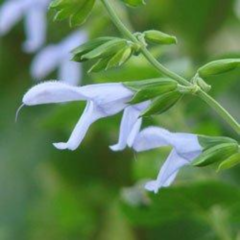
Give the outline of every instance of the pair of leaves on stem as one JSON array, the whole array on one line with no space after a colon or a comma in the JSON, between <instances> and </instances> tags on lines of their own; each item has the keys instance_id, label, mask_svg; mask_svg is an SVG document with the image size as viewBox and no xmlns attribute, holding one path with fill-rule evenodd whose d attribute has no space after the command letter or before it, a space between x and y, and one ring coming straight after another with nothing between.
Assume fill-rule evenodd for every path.
<instances>
[{"instance_id":1,"label":"pair of leaves on stem","mask_svg":"<svg viewBox=\"0 0 240 240\"><path fill-rule=\"evenodd\" d=\"M56 12L54 19L54 20L58 20L60 21L69 18L69 22L71 27L78 26L82 25L86 20L90 14L97 0L53 0L50 4L49 8L55 10ZM123 2L127 5L133 7L135 7L146 4L144 0L120 0Z\"/></svg>"},{"instance_id":2,"label":"pair of leaves on stem","mask_svg":"<svg viewBox=\"0 0 240 240\"><path fill-rule=\"evenodd\" d=\"M230 168L240 163L240 150L238 144L238 142L233 139L225 137L216 137L198 136L199 142L200 144L203 148L203 152L200 156L196 158L193 164L194 166L203 167L212 164L216 163L219 164L218 169L218 171L221 170Z\"/></svg>"},{"instance_id":3,"label":"pair of leaves on stem","mask_svg":"<svg viewBox=\"0 0 240 240\"><path fill-rule=\"evenodd\" d=\"M135 104L148 100L152 100L150 106L140 115L144 116L148 116L157 114L161 114L169 109L179 101L182 96L182 94L178 92L177 87L178 89L178 85L176 81L169 79L165 78L162 78L158 79L152 79L134 82L128 82L124 83L126 87L127 87L136 92L134 96L129 103L131 104Z\"/></svg>"},{"instance_id":4,"label":"pair of leaves on stem","mask_svg":"<svg viewBox=\"0 0 240 240\"><path fill-rule=\"evenodd\" d=\"M54 19L55 20L63 20L69 18L69 22L71 27L82 25L86 20L90 14L95 4L96 0L53 0L50 4L49 8L55 10L56 12Z\"/></svg>"},{"instance_id":5,"label":"pair of leaves on stem","mask_svg":"<svg viewBox=\"0 0 240 240\"><path fill-rule=\"evenodd\" d=\"M118 67L126 63L129 58L135 53L137 53L137 49L135 44L128 40L114 37L101 37L88 42L78 47L72 51L73 55L73 60L79 62L90 60L98 60L96 64L88 71L90 72L97 72L115 67Z\"/></svg>"}]
</instances>

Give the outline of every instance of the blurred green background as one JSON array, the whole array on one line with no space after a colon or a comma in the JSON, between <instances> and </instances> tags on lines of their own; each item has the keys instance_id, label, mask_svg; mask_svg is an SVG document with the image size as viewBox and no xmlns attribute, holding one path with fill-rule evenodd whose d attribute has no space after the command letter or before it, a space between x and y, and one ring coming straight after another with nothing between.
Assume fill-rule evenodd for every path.
<instances>
[{"instance_id":1,"label":"blurred green background","mask_svg":"<svg viewBox=\"0 0 240 240\"><path fill-rule=\"evenodd\" d=\"M18 122L14 122L15 113L26 90L34 84L29 73L29 67L33 56L24 54L21 50L21 44L24 39L23 26L20 22L8 35L0 39L0 240L157 240L189 240L225 240L240 239L240 166L217 174L215 167L201 168L185 167L171 188L161 190L157 195L145 192L142 187L145 180L155 178L162 163L169 152L168 148L137 154L130 150L114 153L109 150L108 146L117 142L119 126L121 115L101 120L92 126L80 148L73 152L55 150L51 142L63 141L68 138L84 107L81 103L24 108L21 113ZM148 29L157 29L176 35L179 41L179 46L154 48L153 53L169 68L185 76L190 78L198 67L208 61L219 58L240 56L240 17L236 14L240 12L234 0L203 0L199 1L187 0L151 0L146 6L135 9L126 9L119 1L114 3L119 12L136 32ZM237 139L233 132L211 109L198 99L187 96L176 106L165 114L144 120L145 125L153 124L175 131L190 132L211 135L226 135ZM211 94L240 121L239 103L240 99L240 70L207 80L213 87ZM140 57L132 59L125 67L99 74L84 75L84 84L96 82L136 80L160 76L145 60ZM91 37L119 34L99 4L84 27ZM48 43L57 42L70 32L67 22L53 22L53 13L49 12ZM87 62L84 66L85 73L90 66ZM55 72L48 79L56 78Z\"/></svg>"}]
</instances>

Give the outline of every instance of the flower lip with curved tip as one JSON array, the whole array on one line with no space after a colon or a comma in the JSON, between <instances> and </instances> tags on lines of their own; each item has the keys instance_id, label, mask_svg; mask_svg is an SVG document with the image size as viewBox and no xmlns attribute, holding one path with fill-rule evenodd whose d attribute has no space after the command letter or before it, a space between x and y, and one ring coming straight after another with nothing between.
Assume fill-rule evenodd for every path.
<instances>
[{"instance_id":1,"label":"flower lip with curved tip","mask_svg":"<svg viewBox=\"0 0 240 240\"><path fill-rule=\"evenodd\" d=\"M151 101L147 101L142 103L129 106L124 110L123 117L121 122L119 140L117 144L110 146L110 149L114 151L120 151L127 147L125 146L131 147L133 147L132 146L137 135L141 127L142 122L142 118L140 116L142 111L143 111L149 106L150 102Z\"/></svg>"},{"instance_id":2,"label":"flower lip with curved tip","mask_svg":"<svg viewBox=\"0 0 240 240\"><path fill-rule=\"evenodd\" d=\"M21 110L22 110L25 105L26 104L21 104L19 108L18 106L18 108L15 115L15 122L17 122L18 118L19 115Z\"/></svg>"},{"instance_id":3,"label":"flower lip with curved tip","mask_svg":"<svg viewBox=\"0 0 240 240\"><path fill-rule=\"evenodd\" d=\"M59 82L55 81L49 81L37 85L32 88L24 95L23 100L23 104L30 106L42 104L59 103L74 101L87 101L87 105L79 121L73 131L69 139L66 143L54 143L54 146L59 149L64 149L75 150L81 143L86 134L89 127L93 123L99 119L116 114L126 108L128 102L132 97L134 93L123 85L122 83L110 83L96 84L79 87L73 86Z\"/></svg>"}]
</instances>

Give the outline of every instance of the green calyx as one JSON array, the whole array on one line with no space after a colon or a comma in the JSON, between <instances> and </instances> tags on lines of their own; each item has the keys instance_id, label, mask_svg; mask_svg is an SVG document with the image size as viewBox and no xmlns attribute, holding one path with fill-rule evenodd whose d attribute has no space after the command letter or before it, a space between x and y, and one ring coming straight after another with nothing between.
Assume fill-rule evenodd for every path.
<instances>
[{"instance_id":1,"label":"green calyx","mask_svg":"<svg viewBox=\"0 0 240 240\"><path fill-rule=\"evenodd\" d=\"M83 44L80 46L76 48L72 51L73 56L72 60L78 62L82 62L87 60L88 59L83 59L83 56L89 52L108 42L117 39L114 37L102 37L95 39Z\"/></svg>"},{"instance_id":2,"label":"green calyx","mask_svg":"<svg viewBox=\"0 0 240 240\"><path fill-rule=\"evenodd\" d=\"M224 161L233 155L235 155L238 151L238 144L236 143L223 143L214 146L206 150L198 157L194 160L193 165L199 167L203 167L211 164L218 163Z\"/></svg>"},{"instance_id":3,"label":"green calyx","mask_svg":"<svg viewBox=\"0 0 240 240\"><path fill-rule=\"evenodd\" d=\"M136 92L132 99L130 100L129 104L135 104L149 100L153 100L150 105L140 116L148 116L162 113L166 111L176 104L179 99L183 96L178 90L178 85L176 81L166 78L160 78L158 79L151 79L139 81L129 82L125 82L124 85L132 91Z\"/></svg>"},{"instance_id":4,"label":"green calyx","mask_svg":"<svg viewBox=\"0 0 240 240\"><path fill-rule=\"evenodd\" d=\"M89 60L98 60L91 68L88 72L97 72L108 69L121 66L128 61L133 54L137 51L136 44L129 41L125 39L120 38L108 37L102 37L88 42L78 47L72 51L74 61L81 62Z\"/></svg>"},{"instance_id":5,"label":"green calyx","mask_svg":"<svg viewBox=\"0 0 240 240\"><path fill-rule=\"evenodd\" d=\"M129 103L131 104L135 104L148 100L158 97L166 93L171 92L177 89L177 84L175 81L168 79L159 79L159 81L154 82L154 83L150 81L149 84L147 84L138 89L136 93Z\"/></svg>"},{"instance_id":6,"label":"green calyx","mask_svg":"<svg viewBox=\"0 0 240 240\"><path fill-rule=\"evenodd\" d=\"M229 169L239 164L240 164L240 152L238 152L231 156L226 160L221 163L218 168L217 171L221 171L224 170Z\"/></svg>"},{"instance_id":7,"label":"green calyx","mask_svg":"<svg viewBox=\"0 0 240 240\"><path fill-rule=\"evenodd\" d=\"M198 157L198 158L194 160L193 165L199 167L201 167L216 163L220 163L219 168L219 169L230 168L232 165L237 164L237 160L232 156L235 156L235 154L239 153L239 149L238 142L235 140L230 138L224 137L211 137L199 135L198 138L199 144L200 144L202 148L202 152Z\"/></svg>"},{"instance_id":8,"label":"green calyx","mask_svg":"<svg viewBox=\"0 0 240 240\"><path fill-rule=\"evenodd\" d=\"M149 107L140 115L144 117L148 116L155 115L163 113L168 110L172 107L181 99L182 95L182 94L175 90L176 91L171 91L161 95L153 100Z\"/></svg>"},{"instance_id":9,"label":"green calyx","mask_svg":"<svg viewBox=\"0 0 240 240\"><path fill-rule=\"evenodd\" d=\"M84 60L89 60L93 59L98 58L108 57L113 55L120 50L124 48L128 45L128 42L124 39L113 39L103 44L89 52L83 55L82 58Z\"/></svg>"},{"instance_id":10,"label":"green calyx","mask_svg":"<svg viewBox=\"0 0 240 240\"><path fill-rule=\"evenodd\" d=\"M224 144L229 144L227 143L232 144L230 143L234 144L238 144L237 141L231 138L225 137L212 137L201 135L199 135L198 138L199 143L201 146L203 150L204 151L209 149L217 145Z\"/></svg>"}]
</instances>

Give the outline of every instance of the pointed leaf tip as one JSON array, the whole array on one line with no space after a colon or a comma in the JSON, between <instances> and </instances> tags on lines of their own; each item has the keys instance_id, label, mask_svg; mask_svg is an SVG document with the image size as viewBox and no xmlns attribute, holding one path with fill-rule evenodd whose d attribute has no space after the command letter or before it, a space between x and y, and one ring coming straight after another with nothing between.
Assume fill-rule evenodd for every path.
<instances>
[{"instance_id":1,"label":"pointed leaf tip","mask_svg":"<svg viewBox=\"0 0 240 240\"><path fill-rule=\"evenodd\" d=\"M152 115L160 114L168 110L172 107L181 99L182 95L177 91L172 91L164 94L159 97L156 98L150 105L141 115L143 117L149 116Z\"/></svg>"},{"instance_id":2,"label":"pointed leaf tip","mask_svg":"<svg viewBox=\"0 0 240 240\"><path fill-rule=\"evenodd\" d=\"M79 0L75 1L63 0L55 0L50 3L49 8L55 10L56 12L54 19L54 20L58 20L60 21L68 18L70 26L73 27L82 25L86 20L90 14L93 8L96 1L97 0Z\"/></svg>"}]
</instances>

